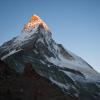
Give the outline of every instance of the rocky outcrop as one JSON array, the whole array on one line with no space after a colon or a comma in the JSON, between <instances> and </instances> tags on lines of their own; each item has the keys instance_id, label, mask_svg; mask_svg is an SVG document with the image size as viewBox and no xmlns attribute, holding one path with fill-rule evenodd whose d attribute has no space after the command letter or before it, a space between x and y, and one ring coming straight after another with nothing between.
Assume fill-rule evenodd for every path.
<instances>
[{"instance_id":1,"label":"rocky outcrop","mask_svg":"<svg viewBox=\"0 0 100 100\"><path fill-rule=\"evenodd\" d=\"M58 87L53 84L48 80L42 77L38 74L37 74L35 70L32 69L32 65L30 63L26 63L24 71L22 74L14 74L16 73L10 74L10 77L5 78L5 77L4 75L2 79L0 79L0 100L77 100L79 99L70 95L65 95ZM1 63L5 64L4 62ZM4 71L1 72L5 73ZM7 67L6 65L5 67Z\"/></svg>"}]
</instances>

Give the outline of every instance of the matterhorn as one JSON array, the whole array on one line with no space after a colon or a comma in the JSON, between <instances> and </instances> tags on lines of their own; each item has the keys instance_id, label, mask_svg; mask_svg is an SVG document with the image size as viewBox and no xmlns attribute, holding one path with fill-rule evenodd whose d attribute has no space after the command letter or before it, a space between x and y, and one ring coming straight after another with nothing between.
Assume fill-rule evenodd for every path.
<instances>
[{"instance_id":1,"label":"matterhorn","mask_svg":"<svg viewBox=\"0 0 100 100\"><path fill-rule=\"evenodd\" d=\"M37 74L46 79L52 84L54 84L54 86L59 88L64 94L65 95L69 95L77 98L77 100L99 100L100 96L100 74L94 70L92 66L90 65L84 60L80 57L76 55L70 51L64 48L62 44L59 44L55 42L52 38L53 33L51 32L46 24L39 16L35 15L33 15L30 19L28 23L25 24L23 29L21 31L20 35L7 42L6 42L1 46L0 47L0 57L1 61L5 62L9 67L9 69L13 70L15 73L22 74L24 71L26 63L31 64L33 70L35 70ZM60 100L62 99L53 99L56 100ZM68 99L64 99L62 100L67 100Z\"/></svg>"}]
</instances>

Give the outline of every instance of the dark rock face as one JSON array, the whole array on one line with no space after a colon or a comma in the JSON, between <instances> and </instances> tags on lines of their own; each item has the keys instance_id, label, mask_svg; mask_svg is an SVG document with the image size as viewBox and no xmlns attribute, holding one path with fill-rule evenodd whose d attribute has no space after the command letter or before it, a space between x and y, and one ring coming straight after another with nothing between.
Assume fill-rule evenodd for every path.
<instances>
[{"instance_id":1,"label":"dark rock face","mask_svg":"<svg viewBox=\"0 0 100 100\"><path fill-rule=\"evenodd\" d=\"M6 76L9 76L12 72L12 70L10 70L8 65L3 61L0 60L0 78L3 79L8 77Z\"/></svg>"},{"instance_id":2,"label":"dark rock face","mask_svg":"<svg viewBox=\"0 0 100 100\"><path fill-rule=\"evenodd\" d=\"M66 99L71 100L79 100L79 99L70 95L64 95L62 91L48 80L42 77L38 74L37 74L35 70L32 69L32 65L30 63L26 63L25 66L24 72L21 74L14 74L16 73L10 74L10 77L5 79L0 79L0 100L68 100ZM6 63L1 62L0 65L1 63L5 64ZM7 67L6 65L5 67Z\"/></svg>"},{"instance_id":3,"label":"dark rock face","mask_svg":"<svg viewBox=\"0 0 100 100\"><path fill-rule=\"evenodd\" d=\"M2 61L0 59L0 73L4 73L4 72L6 68L6 64Z\"/></svg>"},{"instance_id":4,"label":"dark rock face","mask_svg":"<svg viewBox=\"0 0 100 100\"><path fill-rule=\"evenodd\" d=\"M68 100L79 100L77 99L84 100L98 100L99 95L98 94L100 91L98 87L94 84L90 83L81 83L77 81L75 83L69 76L65 75L62 71L59 70L64 70L80 76L85 80L85 78L83 74L81 72L73 70L74 69L64 68L59 68L58 70L58 66L52 64L47 61L43 56L39 54L35 54L35 52L29 49L25 51L21 51L17 53L16 53L4 60L8 65L9 63L10 70L14 70L15 73L17 70L18 74L21 68L24 71L21 71L20 75L16 76L14 74L14 79L12 76L11 78L6 80L5 83L9 83L4 85L6 86L1 85L1 90L3 90L2 87L6 87L6 90L4 91L8 91L9 89L7 87L12 81L13 86L12 88L19 87L16 84L20 84L27 88L28 89L33 88L31 87L36 87L36 89L30 90L29 89L30 98L28 99L29 96L26 95L25 94L26 94L28 90L24 90L25 92L25 93L23 92L22 94L18 93L19 90L23 91L20 86L19 88L20 89L15 91L18 91L14 93L15 90L12 90L13 91L11 92L15 94L11 94L13 97L17 98L17 95L19 99L21 94L22 100L24 100L26 99L23 99L24 97L27 98L26 100L49 100L50 99L46 99L49 98L56 93L55 92L57 92L57 96L55 96L51 99L50 100L67 100L68 97ZM46 84L51 84L51 82L47 80L49 76L53 77L56 81L63 82L65 85L66 83L71 85L70 90L66 91L65 89L61 89L63 90L63 94L57 87L57 90L55 90L55 88L57 86L53 85L48 89L48 85L46 87L45 84ZM39 87L41 91L46 91L46 92L44 96L42 97L40 96L39 98L39 94L37 93L37 89ZM34 95L38 95L38 96L35 97L32 95L31 94L32 91L36 91L35 93L33 93ZM72 95L76 93L77 95L77 90L79 91L78 98L76 98L78 97L74 95ZM46 62L48 62L44 65L42 62L41 64L41 59ZM45 78L41 77L42 73L43 73L44 76L45 74ZM62 96L59 97L59 93L60 91ZM49 92L49 90L50 89L52 89L50 91L55 91L53 92ZM72 88L74 86L78 90ZM46 64L50 64L50 67L46 67L49 66ZM16 67L12 67L16 65L17 62L17 66ZM37 85L36 84L39 84L39 86ZM15 83L13 83L14 80ZM44 81L43 82L43 83L40 82ZM23 84L20 83L24 82L23 83ZM27 85L24 84L28 83L27 84ZM35 98L37 99L32 99ZM7 99L2 99L5 100ZM48 94L46 94L47 92ZM49 97L47 96L49 95ZM38 99L36 98L38 97ZM0 100L2 100L1 98ZM13 98L12 100L14 100ZM35 80L35 83L34 82ZM46 83L47 82L49 83ZM90 90L92 91L89 91ZM64 95L65 94L67 95ZM50 94L51 93L51 95Z\"/></svg>"},{"instance_id":5,"label":"dark rock face","mask_svg":"<svg viewBox=\"0 0 100 100\"><path fill-rule=\"evenodd\" d=\"M61 44L58 44L58 45L60 48L60 53L67 59L74 60L74 59L65 49Z\"/></svg>"}]
</instances>

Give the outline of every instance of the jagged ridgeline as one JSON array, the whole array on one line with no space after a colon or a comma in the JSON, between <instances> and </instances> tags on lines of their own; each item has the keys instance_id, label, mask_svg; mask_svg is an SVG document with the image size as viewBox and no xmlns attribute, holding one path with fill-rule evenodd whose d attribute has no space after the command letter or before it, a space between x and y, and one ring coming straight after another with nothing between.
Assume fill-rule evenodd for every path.
<instances>
[{"instance_id":1,"label":"jagged ridgeline","mask_svg":"<svg viewBox=\"0 0 100 100\"><path fill-rule=\"evenodd\" d=\"M100 74L93 69L88 63L78 56L67 50L61 44L57 44L52 38L52 34L53 35L46 24L39 16L35 15L34 16L33 15L27 24L26 23L20 35L5 43L0 47L0 56L1 60L2 60L8 64L10 68L14 70L18 73L23 73L25 64L28 63L32 64L32 68L41 76L49 80L56 85L66 94L70 94L70 95L78 97L81 100L100 100L98 99L100 96Z\"/></svg>"}]
</instances>

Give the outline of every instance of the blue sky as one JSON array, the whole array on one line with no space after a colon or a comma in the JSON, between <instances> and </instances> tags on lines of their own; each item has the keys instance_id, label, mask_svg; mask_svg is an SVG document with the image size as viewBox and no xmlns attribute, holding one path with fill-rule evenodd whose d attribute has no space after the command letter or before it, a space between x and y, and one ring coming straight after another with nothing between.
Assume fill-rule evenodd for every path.
<instances>
[{"instance_id":1,"label":"blue sky","mask_svg":"<svg viewBox=\"0 0 100 100\"><path fill-rule=\"evenodd\" d=\"M50 29L53 34L52 34L55 41L64 45L66 49L70 50L76 54L80 56L84 59L91 65L99 72L100 72L100 27L100 0L0 0L0 45L4 42L20 34L20 32L25 24L33 14L37 14L38 15L46 22Z\"/></svg>"}]
</instances>

